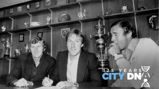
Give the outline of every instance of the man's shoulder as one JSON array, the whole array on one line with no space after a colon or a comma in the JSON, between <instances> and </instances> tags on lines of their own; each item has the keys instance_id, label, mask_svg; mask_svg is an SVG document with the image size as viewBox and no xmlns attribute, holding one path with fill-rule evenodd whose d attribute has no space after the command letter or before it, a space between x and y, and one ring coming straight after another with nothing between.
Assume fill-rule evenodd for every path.
<instances>
[{"instance_id":1,"label":"man's shoulder","mask_svg":"<svg viewBox=\"0 0 159 89\"><path fill-rule=\"evenodd\" d=\"M150 38L140 38L139 40L143 42L151 42L154 41Z\"/></svg>"},{"instance_id":2,"label":"man's shoulder","mask_svg":"<svg viewBox=\"0 0 159 89\"><path fill-rule=\"evenodd\" d=\"M82 54L80 55L84 55L82 57L86 58L84 59L89 61L96 60L97 59L96 55L94 53L86 51L82 51Z\"/></svg>"},{"instance_id":3,"label":"man's shoulder","mask_svg":"<svg viewBox=\"0 0 159 89\"><path fill-rule=\"evenodd\" d=\"M140 44L148 46L152 47L150 46L157 46L157 44L150 38L140 38Z\"/></svg>"},{"instance_id":4,"label":"man's shoulder","mask_svg":"<svg viewBox=\"0 0 159 89\"><path fill-rule=\"evenodd\" d=\"M43 53L43 54L45 58L45 60L51 61L55 61L55 58L46 53Z\"/></svg>"},{"instance_id":5,"label":"man's shoulder","mask_svg":"<svg viewBox=\"0 0 159 89\"><path fill-rule=\"evenodd\" d=\"M31 53L24 53L26 54L22 54L17 57L18 60L20 61L24 61L28 59L28 57L31 57L32 56Z\"/></svg>"},{"instance_id":6,"label":"man's shoulder","mask_svg":"<svg viewBox=\"0 0 159 89\"><path fill-rule=\"evenodd\" d=\"M159 46L154 42L156 41L154 41L150 38L140 38L138 45L136 48L137 51L140 52L150 54L157 54L154 52L159 52Z\"/></svg>"},{"instance_id":7,"label":"man's shoulder","mask_svg":"<svg viewBox=\"0 0 159 89\"><path fill-rule=\"evenodd\" d=\"M82 51L83 53L84 54L88 56L94 56L95 58L95 54L91 52L87 51Z\"/></svg>"}]
</instances>

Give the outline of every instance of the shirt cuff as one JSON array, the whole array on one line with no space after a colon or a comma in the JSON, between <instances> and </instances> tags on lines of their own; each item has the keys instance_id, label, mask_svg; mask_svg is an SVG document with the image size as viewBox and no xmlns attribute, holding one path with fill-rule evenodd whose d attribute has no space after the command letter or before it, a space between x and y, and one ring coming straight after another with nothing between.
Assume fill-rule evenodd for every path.
<instances>
[{"instance_id":1,"label":"shirt cuff","mask_svg":"<svg viewBox=\"0 0 159 89\"><path fill-rule=\"evenodd\" d=\"M118 59L125 57L121 54L114 54L114 60L117 60L115 61L120 60Z\"/></svg>"}]
</instances>

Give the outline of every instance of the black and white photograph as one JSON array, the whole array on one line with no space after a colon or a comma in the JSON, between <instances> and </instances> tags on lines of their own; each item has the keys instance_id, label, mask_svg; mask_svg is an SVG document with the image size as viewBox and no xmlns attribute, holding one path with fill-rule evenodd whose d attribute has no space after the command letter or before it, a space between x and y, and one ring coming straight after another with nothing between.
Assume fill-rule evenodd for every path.
<instances>
[{"instance_id":1,"label":"black and white photograph","mask_svg":"<svg viewBox=\"0 0 159 89\"><path fill-rule=\"evenodd\" d=\"M0 0L0 89L159 89L159 16L159 0Z\"/></svg>"}]
</instances>

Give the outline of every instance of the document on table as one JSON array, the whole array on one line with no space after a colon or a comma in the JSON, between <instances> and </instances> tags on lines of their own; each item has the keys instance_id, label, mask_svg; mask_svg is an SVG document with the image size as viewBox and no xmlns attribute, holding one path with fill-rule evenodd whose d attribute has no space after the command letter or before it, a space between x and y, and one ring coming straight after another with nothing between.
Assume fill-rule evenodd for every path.
<instances>
[{"instance_id":1,"label":"document on table","mask_svg":"<svg viewBox=\"0 0 159 89\"><path fill-rule=\"evenodd\" d=\"M56 86L47 87L41 86L43 87L34 88L37 89L60 89L60 88Z\"/></svg>"}]
</instances>

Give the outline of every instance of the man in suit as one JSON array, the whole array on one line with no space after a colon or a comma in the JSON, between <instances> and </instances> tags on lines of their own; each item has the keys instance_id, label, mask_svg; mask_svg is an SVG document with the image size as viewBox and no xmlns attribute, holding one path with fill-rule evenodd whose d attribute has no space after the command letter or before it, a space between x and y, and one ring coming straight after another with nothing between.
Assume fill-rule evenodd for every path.
<instances>
[{"instance_id":1,"label":"man in suit","mask_svg":"<svg viewBox=\"0 0 159 89\"><path fill-rule=\"evenodd\" d=\"M73 29L67 34L66 38L67 44L67 51L59 52L57 56L57 60L56 73L55 71L56 75L55 73L52 77L54 84L58 83L57 84L56 86L60 87L60 88L72 86L80 87L85 86L100 86L100 78L101 78L97 69L97 60L96 56L92 53L87 52L82 49L84 45L85 40L83 35L81 34L79 30L75 29Z\"/></svg>"},{"instance_id":2,"label":"man in suit","mask_svg":"<svg viewBox=\"0 0 159 89\"><path fill-rule=\"evenodd\" d=\"M42 84L42 80L46 77L51 74L54 69L55 65L55 59L50 56L44 52L45 50L45 46L44 42L41 38L37 37L36 37L32 39L29 46L30 46L31 53L26 54L22 55L19 56L15 63L15 65L13 69L9 75L7 81L8 81L8 85L21 87L24 86L31 86L35 85L36 86L40 86Z\"/></svg>"}]
</instances>

